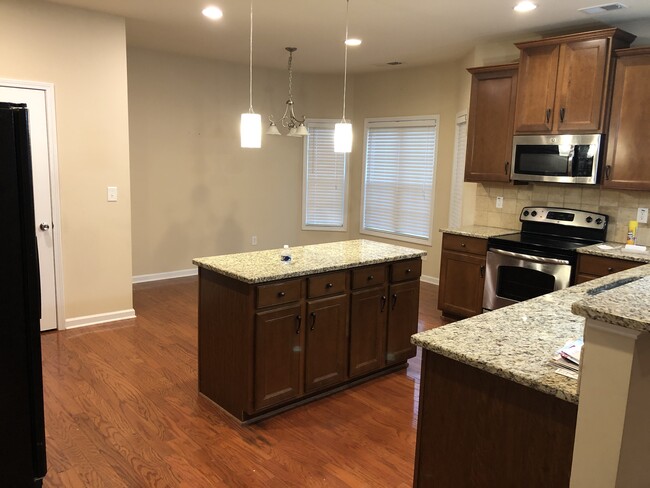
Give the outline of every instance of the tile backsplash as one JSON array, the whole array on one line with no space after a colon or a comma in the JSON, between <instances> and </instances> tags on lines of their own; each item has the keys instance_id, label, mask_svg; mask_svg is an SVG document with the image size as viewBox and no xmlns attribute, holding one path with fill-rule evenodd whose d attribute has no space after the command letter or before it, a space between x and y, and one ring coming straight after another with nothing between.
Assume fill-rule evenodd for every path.
<instances>
[{"instance_id":1,"label":"tile backsplash","mask_svg":"<svg viewBox=\"0 0 650 488\"><path fill-rule=\"evenodd\" d=\"M517 185L494 183L477 184L477 192L475 214L475 224L518 229L520 228L519 216L522 208L526 206L551 206L569 208L598 212L609 216L607 241L625 242L627 237L628 221L637 219L637 209L641 207L650 208L650 191L629 191L609 190L586 186L554 184L539 184ZM637 244L650 246L650 225L638 223ZM503 208L496 209L496 199L499 195L504 198Z\"/></svg>"}]
</instances>

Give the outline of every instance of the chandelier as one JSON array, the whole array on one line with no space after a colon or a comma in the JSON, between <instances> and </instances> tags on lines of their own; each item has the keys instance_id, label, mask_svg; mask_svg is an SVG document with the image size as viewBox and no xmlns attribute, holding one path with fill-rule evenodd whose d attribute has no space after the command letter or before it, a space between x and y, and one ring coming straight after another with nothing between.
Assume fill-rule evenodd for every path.
<instances>
[{"instance_id":1,"label":"chandelier","mask_svg":"<svg viewBox=\"0 0 650 488\"><path fill-rule=\"evenodd\" d=\"M281 119L278 123L288 131L287 135L298 137L308 135L307 129L305 125L305 117L299 119L295 116L294 109L294 103L292 97L292 57L297 48L293 47L288 47L284 48L289 52L288 66L289 80L289 97L287 101L284 113ZM269 118L270 124L266 133L268 135L282 135L271 114Z\"/></svg>"}]
</instances>

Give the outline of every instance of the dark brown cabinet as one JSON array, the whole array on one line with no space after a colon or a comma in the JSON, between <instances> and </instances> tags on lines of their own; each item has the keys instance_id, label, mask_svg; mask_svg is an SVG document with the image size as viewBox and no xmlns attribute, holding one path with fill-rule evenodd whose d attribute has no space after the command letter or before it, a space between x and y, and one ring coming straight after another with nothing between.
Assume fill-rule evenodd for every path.
<instances>
[{"instance_id":1,"label":"dark brown cabinet","mask_svg":"<svg viewBox=\"0 0 650 488\"><path fill-rule=\"evenodd\" d=\"M605 29L515 44L521 49L514 130L515 134L566 133L595 133L603 131L609 96L611 55L613 49L627 47L636 37L618 29Z\"/></svg>"},{"instance_id":2,"label":"dark brown cabinet","mask_svg":"<svg viewBox=\"0 0 650 488\"><path fill-rule=\"evenodd\" d=\"M305 327L306 340L305 351L305 392L312 392L334 384L340 383L347 379L348 347L347 335L348 296L338 296L308 302Z\"/></svg>"},{"instance_id":3,"label":"dark brown cabinet","mask_svg":"<svg viewBox=\"0 0 650 488\"><path fill-rule=\"evenodd\" d=\"M300 305L266 312L257 313L255 319L255 409L262 409L290 399L296 398L300 392L301 348L302 337L304 333Z\"/></svg>"},{"instance_id":4,"label":"dark brown cabinet","mask_svg":"<svg viewBox=\"0 0 650 488\"><path fill-rule=\"evenodd\" d=\"M443 238L439 284L438 307L445 315L464 318L482 313L483 292L487 249L487 239L476 238L444 233Z\"/></svg>"},{"instance_id":5,"label":"dark brown cabinet","mask_svg":"<svg viewBox=\"0 0 650 488\"><path fill-rule=\"evenodd\" d=\"M647 111L650 106L650 47L619 50L615 54L615 75L604 176L603 187L615 189L650 190L650 151L647 150L650 131L650 118Z\"/></svg>"},{"instance_id":6,"label":"dark brown cabinet","mask_svg":"<svg viewBox=\"0 0 650 488\"><path fill-rule=\"evenodd\" d=\"M645 263L639 262L607 257L583 254L579 254L575 282L577 284L582 283L604 276L622 271L639 266Z\"/></svg>"},{"instance_id":7,"label":"dark brown cabinet","mask_svg":"<svg viewBox=\"0 0 650 488\"><path fill-rule=\"evenodd\" d=\"M417 331L419 278L421 274L421 259L417 258L258 284L248 284L201 267L199 275L199 391L242 421L252 420L358 381L403 367L407 359L415 355L415 347L410 345L410 336ZM394 295L389 303L389 292Z\"/></svg>"},{"instance_id":8,"label":"dark brown cabinet","mask_svg":"<svg viewBox=\"0 0 650 488\"><path fill-rule=\"evenodd\" d=\"M514 119L517 81L517 64L472 68L468 69L472 76L465 169L465 181L471 182L490 181L508 182L512 150L513 123Z\"/></svg>"}]
</instances>

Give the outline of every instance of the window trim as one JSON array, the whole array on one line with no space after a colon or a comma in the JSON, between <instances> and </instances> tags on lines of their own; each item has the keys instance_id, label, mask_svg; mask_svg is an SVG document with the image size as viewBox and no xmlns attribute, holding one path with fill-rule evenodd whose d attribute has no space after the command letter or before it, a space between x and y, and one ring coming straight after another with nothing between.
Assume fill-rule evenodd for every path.
<instances>
[{"instance_id":1,"label":"window trim","mask_svg":"<svg viewBox=\"0 0 650 488\"><path fill-rule=\"evenodd\" d=\"M318 231L341 232L347 232L348 229L349 197L350 176L349 171L349 155L345 153L344 158L345 183L343 207L343 222L342 226L310 225L306 223L307 198L307 189L306 178L308 169L307 167L308 141L307 137L303 137L303 160L302 191L302 212L301 229L304 231ZM307 118L305 122L308 130L310 125L330 126L334 132L334 125L341 121L338 119Z\"/></svg>"},{"instance_id":2,"label":"window trim","mask_svg":"<svg viewBox=\"0 0 650 488\"><path fill-rule=\"evenodd\" d=\"M361 188L359 218L359 234L406 242L432 247L433 243L433 238L432 234L434 214L434 207L436 192L436 178L438 166L438 151L440 139L440 116L437 114L433 115L409 116L401 116L374 118L365 118L364 124L363 163L361 177ZM426 120L433 121L436 130L435 135L435 141L432 182L432 196L429 221L429 235L428 239L412 237L394 233L381 232L370 230L364 228L364 216L366 192L366 174L367 152L368 131L370 127L394 127L397 122L404 126L417 126L422 125L418 122Z\"/></svg>"}]
</instances>

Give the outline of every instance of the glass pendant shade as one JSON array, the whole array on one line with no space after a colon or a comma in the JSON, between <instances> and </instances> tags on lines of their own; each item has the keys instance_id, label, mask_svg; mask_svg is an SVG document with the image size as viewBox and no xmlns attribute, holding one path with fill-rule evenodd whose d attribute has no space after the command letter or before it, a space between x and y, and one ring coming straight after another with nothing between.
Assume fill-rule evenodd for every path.
<instances>
[{"instance_id":1,"label":"glass pendant shade","mask_svg":"<svg viewBox=\"0 0 650 488\"><path fill-rule=\"evenodd\" d=\"M308 131L304 123L300 123L296 130L296 135L299 136L305 136L309 135Z\"/></svg>"},{"instance_id":2,"label":"glass pendant shade","mask_svg":"<svg viewBox=\"0 0 650 488\"><path fill-rule=\"evenodd\" d=\"M262 123L260 114L250 113L243 113L241 116L240 132L241 136L241 148L260 148L261 146Z\"/></svg>"},{"instance_id":3,"label":"glass pendant shade","mask_svg":"<svg viewBox=\"0 0 650 488\"><path fill-rule=\"evenodd\" d=\"M334 143L334 152L339 153L350 153L352 145L352 125L346 122L343 122L335 124Z\"/></svg>"},{"instance_id":4,"label":"glass pendant shade","mask_svg":"<svg viewBox=\"0 0 650 488\"><path fill-rule=\"evenodd\" d=\"M281 134L276 124L272 121L271 121L269 126L266 132L267 135L281 135Z\"/></svg>"}]
</instances>

